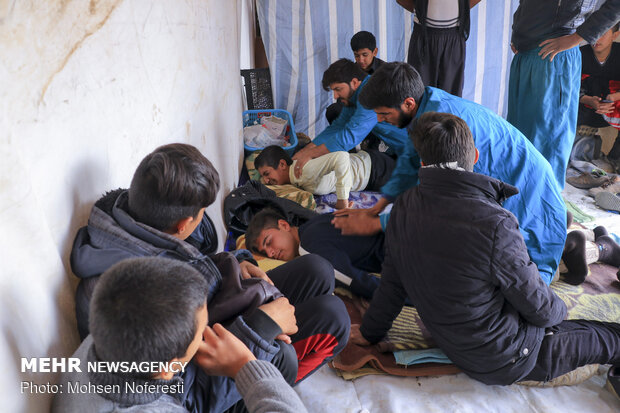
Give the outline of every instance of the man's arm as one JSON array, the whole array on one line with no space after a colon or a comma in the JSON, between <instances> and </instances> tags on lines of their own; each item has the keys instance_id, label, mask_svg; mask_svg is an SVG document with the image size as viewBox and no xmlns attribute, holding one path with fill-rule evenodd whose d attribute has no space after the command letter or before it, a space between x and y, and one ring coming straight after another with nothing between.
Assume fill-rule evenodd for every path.
<instances>
[{"instance_id":1,"label":"man's arm","mask_svg":"<svg viewBox=\"0 0 620 413\"><path fill-rule=\"evenodd\" d=\"M472 8L478 4L481 0L469 0L470 9L471 8Z\"/></svg>"},{"instance_id":2,"label":"man's arm","mask_svg":"<svg viewBox=\"0 0 620 413\"><path fill-rule=\"evenodd\" d=\"M393 201L396 197L410 188L418 184L418 173L420 166L420 158L411 141L409 139L405 147L404 153L399 156L395 167L389 180L381 189L382 192L389 201Z\"/></svg>"},{"instance_id":3,"label":"man's arm","mask_svg":"<svg viewBox=\"0 0 620 413\"><path fill-rule=\"evenodd\" d=\"M566 317L567 311L565 304L543 281L536 266L530 259L527 249L515 218L511 216L500 222L496 229L491 267L495 280L506 299L520 314L527 321L539 327L548 327L558 324Z\"/></svg>"},{"instance_id":4,"label":"man's arm","mask_svg":"<svg viewBox=\"0 0 620 413\"><path fill-rule=\"evenodd\" d=\"M414 13L415 5L414 0L396 0L396 1L399 5L407 10L412 13Z\"/></svg>"}]
</instances>

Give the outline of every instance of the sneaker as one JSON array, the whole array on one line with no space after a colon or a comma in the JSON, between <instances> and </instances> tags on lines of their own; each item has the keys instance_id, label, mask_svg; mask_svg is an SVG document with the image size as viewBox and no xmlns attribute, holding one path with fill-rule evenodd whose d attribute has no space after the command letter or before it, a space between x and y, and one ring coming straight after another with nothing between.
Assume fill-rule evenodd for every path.
<instances>
[{"instance_id":1,"label":"sneaker","mask_svg":"<svg viewBox=\"0 0 620 413\"><path fill-rule=\"evenodd\" d=\"M615 211L620 212L620 197L610 192L599 192L595 197L595 201L596 205L603 209L611 211Z\"/></svg>"},{"instance_id":2,"label":"sneaker","mask_svg":"<svg viewBox=\"0 0 620 413\"><path fill-rule=\"evenodd\" d=\"M607 379L607 386L611 393L617 396L615 397L620 399L620 366L613 366L608 370Z\"/></svg>"},{"instance_id":3,"label":"sneaker","mask_svg":"<svg viewBox=\"0 0 620 413\"><path fill-rule=\"evenodd\" d=\"M573 186L577 188L584 189L588 189L596 187L599 187L609 181L609 177L607 175L597 176L591 173L581 173L583 174L573 177L566 178L566 182Z\"/></svg>"}]
</instances>

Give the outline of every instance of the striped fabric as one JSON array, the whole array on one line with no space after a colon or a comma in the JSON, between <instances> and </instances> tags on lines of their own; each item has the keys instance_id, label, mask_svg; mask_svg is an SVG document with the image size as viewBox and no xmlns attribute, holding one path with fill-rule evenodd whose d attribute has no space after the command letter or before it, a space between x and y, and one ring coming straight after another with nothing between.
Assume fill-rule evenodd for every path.
<instances>
[{"instance_id":1,"label":"striped fabric","mask_svg":"<svg viewBox=\"0 0 620 413\"><path fill-rule=\"evenodd\" d=\"M343 57L354 59L349 43L352 35L361 30L371 31L377 39L378 57L386 61L405 61L413 22L413 15L398 5L395 0L257 0L257 8L261 32L271 71L275 105L292 113L297 131L306 133L313 138L327 126L324 114L327 106L333 102L333 96L321 88L322 75L331 62ZM512 56L509 45L511 30L512 16L518 5L518 0L483 0L472 10L470 35L467 45L466 70L463 97L482 104L504 117L506 111L509 67Z\"/></svg>"}]
</instances>

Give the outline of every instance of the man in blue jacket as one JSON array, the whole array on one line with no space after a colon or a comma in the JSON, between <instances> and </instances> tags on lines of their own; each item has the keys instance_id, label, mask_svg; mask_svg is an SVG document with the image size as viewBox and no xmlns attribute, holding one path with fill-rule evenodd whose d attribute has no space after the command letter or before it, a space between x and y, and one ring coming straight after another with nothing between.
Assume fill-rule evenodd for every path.
<instances>
[{"instance_id":1,"label":"man in blue jacket","mask_svg":"<svg viewBox=\"0 0 620 413\"><path fill-rule=\"evenodd\" d=\"M473 172L478 155L471 132L464 121L451 114L428 112L420 116L410 132L422 161L419 185L403 193L394 204L386 235L386 253L380 285L360 324L351 327L351 342L361 345L375 343L384 337L402 308L406 296L410 299L437 344L455 364L469 376L486 384L506 385L522 380L547 381L588 364L620 364L620 323L565 319L567 312L565 304L541 279L535 264L531 262L515 216L501 206L502 202L517 197L518 189L494 178Z\"/></svg>"},{"instance_id":2,"label":"man in blue jacket","mask_svg":"<svg viewBox=\"0 0 620 413\"><path fill-rule=\"evenodd\" d=\"M332 90L335 99L344 105L340 115L309 144L293 156L293 160L297 160L295 174L299 178L304 165L309 160L334 151L349 151L364 140L371 132L377 137L382 140L396 153L401 153L408 139L407 132L385 122L378 122L374 112L358 104L358 97L365 85L371 77L352 61L343 58L331 64L324 74L322 80L322 86L327 91Z\"/></svg>"},{"instance_id":3,"label":"man in blue jacket","mask_svg":"<svg viewBox=\"0 0 620 413\"><path fill-rule=\"evenodd\" d=\"M421 115L429 111L451 113L463 119L471 130L477 147L480 151L480 159L475 168L475 172L486 174L518 187L520 194L506 201L505 207L517 217L532 261L536 264L545 283L550 284L558 267L566 237L566 208L548 162L518 130L503 119L482 106L431 87L424 88L419 74L407 63L393 62L384 65L376 71L368 82L360 97L361 104L375 111L379 119L404 128ZM348 234L366 234L386 229L387 215L378 216L385 206L406 190L418 184L419 157L413 143L409 140L404 151L399 157L390 180L382 189L384 196L375 207L369 210L356 211L344 210L340 212L349 216L336 217L334 224Z\"/></svg>"}]
</instances>

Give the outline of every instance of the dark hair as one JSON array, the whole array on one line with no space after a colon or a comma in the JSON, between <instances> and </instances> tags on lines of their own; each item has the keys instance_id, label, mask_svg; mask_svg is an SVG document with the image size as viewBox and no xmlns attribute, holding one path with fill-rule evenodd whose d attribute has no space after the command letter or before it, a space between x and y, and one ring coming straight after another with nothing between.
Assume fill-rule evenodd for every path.
<instances>
[{"instance_id":1,"label":"dark hair","mask_svg":"<svg viewBox=\"0 0 620 413\"><path fill-rule=\"evenodd\" d=\"M620 21L618 22L614 25L613 25L611 29L612 29L613 32L618 32L616 31L620 30Z\"/></svg>"},{"instance_id":2,"label":"dark hair","mask_svg":"<svg viewBox=\"0 0 620 413\"><path fill-rule=\"evenodd\" d=\"M362 49L367 48L372 52L376 47L376 40L375 36L371 33L367 31L360 31L354 35L351 39L350 44L353 52L355 52Z\"/></svg>"},{"instance_id":3,"label":"dark hair","mask_svg":"<svg viewBox=\"0 0 620 413\"><path fill-rule=\"evenodd\" d=\"M196 217L201 209L208 206L214 202L220 185L218 173L208 159L203 156L198 149L191 145L178 143L161 146L143 159L133 176L128 195L128 205L131 215L137 220L158 230L165 231L172 229L177 222L188 217Z\"/></svg>"},{"instance_id":4,"label":"dark hair","mask_svg":"<svg viewBox=\"0 0 620 413\"><path fill-rule=\"evenodd\" d=\"M330 85L334 83L345 83L349 84L355 77L362 82L368 74L361 69L356 63L346 58L342 58L331 64L325 72L324 72L322 80L322 86L324 90L329 91L330 89Z\"/></svg>"},{"instance_id":5,"label":"dark hair","mask_svg":"<svg viewBox=\"0 0 620 413\"><path fill-rule=\"evenodd\" d=\"M260 167L267 166L271 167L275 169L277 168L281 159L284 159L288 166L293 162L291 158L282 147L276 145L272 145L265 148L261 152L255 159L254 163L256 170Z\"/></svg>"},{"instance_id":6,"label":"dark hair","mask_svg":"<svg viewBox=\"0 0 620 413\"><path fill-rule=\"evenodd\" d=\"M207 284L203 276L188 264L176 260L154 257L143 257L124 260L116 264L103 273L95 288L90 306L89 327L94 343L96 354L101 361L154 362L165 362L184 356L198 329L196 313L206 302ZM141 375L146 378L152 375Z\"/></svg>"},{"instance_id":7,"label":"dark hair","mask_svg":"<svg viewBox=\"0 0 620 413\"><path fill-rule=\"evenodd\" d=\"M358 100L362 105L368 109L374 109L378 107L383 106L390 108L399 108L406 98L412 97L418 104L424 92L424 86L421 78L419 74L412 66L407 63L401 62L390 62L382 65L377 69L366 83L359 96Z\"/></svg>"},{"instance_id":8,"label":"dark hair","mask_svg":"<svg viewBox=\"0 0 620 413\"><path fill-rule=\"evenodd\" d=\"M245 235L246 243L246 247L252 251L256 252L260 252L259 247L255 245L260 234L264 229L278 228L278 221L281 219L288 222L286 218L271 208L263 209L253 216L249 224Z\"/></svg>"},{"instance_id":9,"label":"dark hair","mask_svg":"<svg viewBox=\"0 0 620 413\"><path fill-rule=\"evenodd\" d=\"M466 122L460 118L452 114L436 112L427 112L415 120L410 132L410 136L421 160L427 165L456 161L460 167L468 171L473 171L475 156L475 146L472 134Z\"/></svg>"}]
</instances>

